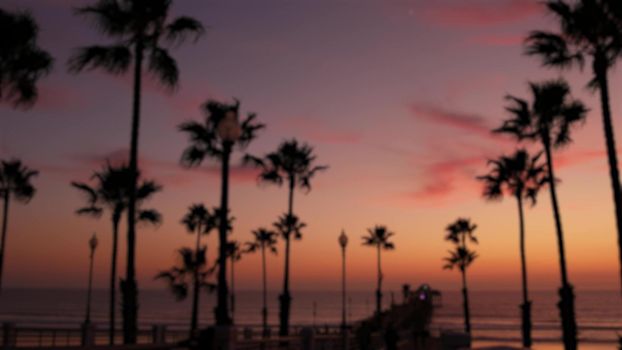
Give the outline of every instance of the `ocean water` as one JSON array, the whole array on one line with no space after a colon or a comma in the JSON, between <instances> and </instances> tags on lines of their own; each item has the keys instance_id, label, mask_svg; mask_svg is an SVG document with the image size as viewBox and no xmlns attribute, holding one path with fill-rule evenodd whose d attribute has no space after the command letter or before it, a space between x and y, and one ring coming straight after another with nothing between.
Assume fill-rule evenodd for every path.
<instances>
[{"instance_id":1,"label":"ocean water","mask_svg":"<svg viewBox=\"0 0 622 350\"><path fill-rule=\"evenodd\" d=\"M54 289L5 289L0 297L0 322L12 321L19 325L38 326L77 327L84 318L86 295L84 290ZM471 291L470 296L474 338L483 341L495 341L510 342L520 340L520 316L519 312L520 292L497 292ZM577 293L576 310L581 339L592 344L616 342L618 333L622 334L622 297L616 291L581 291ZM337 325L341 319L341 294L337 291L293 291L292 325ZM172 328L186 328L189 322L190 301L177 302L167 290L145 290L140 292L139 324L146 327L158 324L165 324ZM531 293L533 304L534 339L539 342L554 343L560 339L559 318L556 306L557 298L555 291L536 291ZM458 291L444 291L442 295L442 305L435 311L433 330L462 328L462 313L461 296ZM240 325L257 325L261 323L261 293L257 291L238 291L236 295L235 321ZM351 322L371 316L375 304L373 291L358 291L348 293L347 304L347 316ZM93 294L92 320L105 329L107 322L108 298L106 290L95 290ZM209 325L212 321L214 295L202 295L200 321L202 325ZM277 292L270 292L269 297L269 323L276 325L278 321ZM390 292L385 292L385 305L389 305L391 301ZM402 298L400 292L394 292L396 303Z\"/></svg>"}]
</instances>

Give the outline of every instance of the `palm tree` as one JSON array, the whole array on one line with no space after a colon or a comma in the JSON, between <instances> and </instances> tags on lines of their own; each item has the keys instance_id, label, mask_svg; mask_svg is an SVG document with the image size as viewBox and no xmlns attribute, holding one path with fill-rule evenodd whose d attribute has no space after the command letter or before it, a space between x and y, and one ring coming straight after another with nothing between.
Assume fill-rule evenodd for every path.
<instances>
[{"instance_id":1,"label":"palm tree","mask_svg":"<svg viewBox=\"0 0 622 350\"><path fill-rule=\"evenodd\" d=\"M362 236L364 246L368 246L375 247L377 251L377 278L376 301L376 314L380 316L382 305L382 283L384 276L381 267L381 250L391 250L395 249L395 244L389 241L392 236L394 236L394 232L389 231L386 226L377 225L367 230L367 236Z\"/></svg>"},{"instance_id":2,"label":"palm tree","mask_svg":"<svg viewBox=\"0 0 622 350\"><path fill-rule=\"evenodd\" d=\"M252 241L246 243L246 251L250 253L258 251L261 251L262 263L263 302L262 313L263 336L266 337L269 335L269 329L267 319L268 319L267 296L267 280L266 257L266 250L269 250L272 254L277 254L277 250L276 246L277 242L277 233L265 228L260 228L251 232L253 236Z\"/></svg>"},{"instance_id":3,"label":"palm tree","mask_svg":"<svg viewBox=\"0 0 622 350\"><path fill-rule=\"evenodd\" d=\"M40 78L48 74L52 70L53 60L49 53L40 48L37 43L39 27L29 13L11 13L0 9L0 33L4 33L0 37L0 101L4 100L16 106L29 106L34 103L38 95L37 82Z\"/></svg>"},{"instance_id":4,"label":"palm tree","mask_svg":"<svg viewBox=\"0 0 622 350\"><path fill-rule=\"evenodd\" d=\"M457 267L460 270L462 277L463 310L464 314L465 330L469 335L471 331L470 314L466 274L466 270L477 257L477 254L469 249L467 243L470 242L477 245L478 241L474 234L477 225L471 223L470 219L458 218L457 220L446 227L446 235L444 239L456 245L454 249L449 251L449 256L444 259L446 263L442 268L451 270Z\"/></svg>"},{"instance_id":5,"label":"palm tree","mask_svg":"<svg viewBox=\"0 0 622 350\"><path fill-rule=\"evenodd\" d=\"M98 240L95 232L89 241L89 252L90 250L89 259L89 271L88 278L87 297L86 314L84 324L86 326L90 325L91 321L91 310L92 288L92 282L94 262L94 255L98 244Z\"/></svg>"},{"instance_id":6,"label":"palm tree","mask_svg":"<svg viewBox=\"0 0 622 350\"><path fill-rule=\"evenodd\" d=\"M206 258L207 247L203 246L196 251L187 247L180 248L178 251L180 264L166 271L161 272L154 278L165 280L177 300L180 301L187 299L191 285L194 294L198 287L198 291L205 290L210 293L215 289L215 285L207 280L212 273L212 270L207 268L207 256ZM192 318L191 323L196 323L196 318L198 314L198 309L196 308L193 299ZM196 337L196 330L191 327L190 338Z\"/></svg>"},{"instance_id":7,"label":"palm tree","mask_svg":"<svg viewBox=\"0 0 622 350\"><path fill-rule=\"evenodd\" d=\"M311 186L310 181L316 173L327 169L327 166L318 166L314 165L316 157L313 153L313 148L306 144L300 144L297 140L293 139L281 143L276 151L267 154L263 159L248 155L244 158L246 163L254 164L262 170L259 176L260 181L270 183L276 184L280 186L287 181L288 189L288 209L287 216L294 218L293 202L294 200L294 190L298 187L310 192ZM289 331L289 325L291 309L291 296L289 287L290 253L290 234L284 234L285 244L285 259L283 291L279 297L280 307L279 315L280 321L279 335L283 336L287 336Z\"/></svg>"},{"instance_id":8,"label":"palm tree","mask_svg":"<svg viewBox=\"0 0 622 350\"><path fill-rule=\"evenodd\" d=\"M238 122L239 109L240 103L236 100L234 104L226 104L211 100L208 100L202 107L206 118L203 123L193 121L185 122L179 126L179 130L187 134L190 144L183 153L181 161L183 166L194 167L199 165L207 158L213 158L222 161L222 179L220 208L225 208L220 211L219 228L218 280L217 303L215 310L216 325L227 325L231 323L228 307L228 294L226 270L227 256L227 234L229 230L227 226L228 221L226 216L229 209L228 201L229 177L229 166L231 154L235 145L242 149L246 148L252 140L256 138L257 132L265 126L256 122L256 114L250 113L242 123Z\"/></svg>"},{"instance_id":9,"label":"palm tree","mask_svg":"<svg viewBox=\"0 0 622 350\"><path fill-rule=\"evenodd\" d=\"M189 207L181 222L190 234L195 234L197 235L194 253L197 254L195 261L200 261L201 257L198 255L206 253L202 249L200 241L202 235L207 235L216 227L215 222L215 216L202 204L194 204ZM198 318L200 282L199 269L194 269L194 274L192 282L193 286L192 311L190 331L191 337L195 337L198 325Z\"/></svg>"},{"instance_id":10,"label":"palm tree","mask_svg":"<svg viewBox=\"0 0 622 350\"><path fill-rule=\"evenodd\" d=\"M230 240L227 245L227 254L230 260L231 265L230 276L231 289L230 294L230 301L231 315L233 321L235 318L235 272L234 267L236 262L241 260L243 251L241 249L240 243L235 240Z\"/></svg>"},{"instance_id":11,"label":"palm tree","mask_svg":"<svg viewBox=\"0 0 622 350\"><path fill-rule=\"evenodd\" d=\"M556 17L559 27L558 32L538 31L532 32L526 40L527 48L527 54L540 56L544 65L562 68L578 67L582 69L586 59L591 59L592 78L588 87L600 91L603 125L613 197L614 201L619 253L620 273L620 280L622 284L622 188L620 184L620 179L614 130L611 113L608 81L610 70L622 54L622 9L618 1L584 0L577 1L572 5L560 0L548 0L546 4L550 12ZM612 17L612 13L617 14L617 19Z\"/></svg>"},{"instance_id":12,"label":"palm tree","mask_svg":"<svg viewBox=\"0 0 622 350\"><path fill-rule=\"evenodd\" d=\"M112 247L109 298L109 344L114 346L116 318L116 290L118 243L118 230L122 216L127 210L129 201L132 178L130 168L124 164L117 166L107 165L101 170L94 173L92 177L96 182L93 186L80 182L71 182L72 186L82 192L86 197L87 202L85 206L76 210L77 215L87 215L99 218L104 210L110 213L112 225ZM162 190L161 186L152 180L144 180L139 183L137 191L138 195L137 200L139 207L156 193ZM139 209L137 213L137 221L154 225L160 224L162 220L161 214L156 209Z\"/></svg>"},{"instance_id":13,"label":"palm tree","mask_svg":"<svg viewBox=\"0 0 622 350\"><path fill-rule=\"evenodd\" d=\"M479 176L478 179L484 182L485 187L483 196L488 200L500 200L506 195L514 197L517 201L519 218L519 242L521 261L523 302L520 307L522 312L522 334L523 346L527 348L532 346L531 330L532 326L531 319L531 302L528 295L528 287L525 242L523 201L527 200L533 206L536 202L538 192L548 180L545 175L545 166L539 163L542 152L532 157L525 149L520 149L510 156L502 156L495 160L490 160L488 164L493 167L487 175Z\"/></svg>"},{"instance_id":14,"label":"palm tree","mask_svg":"<svg viewBox=\"0 0 622 350\"><path fill-rule=\"evenodd\" d=\"M509 134L521 141L526 140L540 143L545 151L547 176L555 222L561 275L560 301L558 305L561 315L564 345L566 350L574 350L577 346L577 334L574 307L574 295L572 286L568 281L562 224L557 197L552 155L552 149L564 146L571 142L570 131L576 124L583 121L587 113L585 106L579 101L571 98L569 85L564 80L556 80L540 83L530 83L533 100L531 104L525 100L510 96L508 98L511 104L506 109L511 115L496 132Z\"/></svg>"},{"instance_id":15,"label":"palm tree","mask_svg":"<svg viewBox=\"0 0 622 350\"><path fill-rule=\"evenodd\" d=\"M21 161L16 159L5 161L1 161L0 168L0 195L3 202L3 217L2 234L0 244L0 292L2 287L2 277L4 260L6 248L6 237L8 229L8 219L10 202L11 198L22 203L27 203L32 199L36 192L35 188L31 182L32 178L38 175L38 171L33 170L23 165Z\"/></svg>"},{"instance_id":16,"label":"palm tree","mask_svg":"<svg viewBox=\"0 0 622 350\"><path fill-rule=\"evenodd\" d=\"M114 75L126 74L133 62L133 98L129 166L134 175L128 208L127 262L125 279L121 283L123 313L124 343L136 343L138 305L137 300L137 286L135 274L135 258L136 242L135 231L136 195L138 168L138 139L139 135L142 75L145 68L164 86L172 90L177 86L179 71L176 63L166 47L162 46L163 41L175 46L181 43L190 35L194 35L196 40L203 32L202 24L193 18L184 16L173 19L169 18L172 0L95 0L93 5L76 9L77 14L91 17L99 30L115 42L108 45L94 45L81 48L69 59L70 72L78 72L88 69L100 68Z\"/></svg>"}]
</instances>

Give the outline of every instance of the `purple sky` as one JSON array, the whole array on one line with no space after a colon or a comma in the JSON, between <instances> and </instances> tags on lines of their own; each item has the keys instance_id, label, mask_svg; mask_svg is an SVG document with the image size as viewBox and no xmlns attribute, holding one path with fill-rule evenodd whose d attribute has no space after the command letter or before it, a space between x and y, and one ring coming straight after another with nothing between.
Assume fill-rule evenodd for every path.
<instances>
[{"instance_id":1,"label":"purple sky","mask_svg":"<svg viewBox=\"0 0 622 350\"><path fill-rule=\"evenodd\" d=\"M186 44L173 52L181 69L181 86L174 94L167 94L150 81L144 89L141 160L145 173L165 184L165 191L151 203L164 213L165 224L157 230L141 229L138 263L141 285L156 287L151 276L173 263L175 248L193 242L178 223L188 205L201 201L215 206L219 195L217 167L211 163L201 171L184 170L177 164L186 140L175 128L181 121L200 118L198 106L208 98L242 100L242 110L257 112L268 127L248 151L261 155L286 138L296 137L315 145L319 161L330 165L328 173L318 175L310 195L297 194L296 211L310 225L304 240L294 245L294 288L337 288L337 236L342 227L351 235L351 282L354 288L371 288L374 278L374 251L357 244L365 228L380 222L396 231L397 251L386 254L385 271L390 289L404 282L430 282L444 288L457 288L457 275L441 271L441 260L448 246L442 239L443 227L458 216L469 216L480 225L481 257L472 270L473 289L515 289L519 282L515 203L485 204L474 176L485 171L485 159L514 148L513 143L487 132L504 118L503 97L508 93L526 96L526 81L559 76L558 72L541 69L536 59L522 56L521 40L530 29L552 28L552 22L534 0L413 1L369 0L284 0L174 1L174 14L194 15L209 28L197 45ZM89 234L97 230L102 242L98 257L98 285L104 286L108 271L109 221L74 217L81 198L68 185L70 180L85 179L106 159L124 159L129 141L131 83L127 77L112 77L99 72L67 75L65 63L73 49L82 45L107 42L85 19L73 16L70 7L88 2L75 0L5 0L9 8L30 9L41 26L41 44L57 58L54 72L42 82L39 103L27 112L0 107L0 149L3 157L17 156L41 172L38 195L28 207L14 207L8 246L7 279L8 286L81 286ZM616 288L618 283L612 203L608 183L598 103L584 87L589 77L574 71L567 75L577 95L593 109L585 126L575 134L576 143L559 154L560 197L567 233L570 276L579 288ZM232 209L239 222L234 236L241 241L249 239L249 229L270 224L285 209L286 193L281 188L257 187L251 171L237 170L233 174ZM534 289L550 289L557 285L556 249L548 199L544 193L537 207L527 213L528 247ZM258 288L257 257L248 257L240 265L241 288ZM618 128L619 73L611 78L615 123ZM271 281L281 279L281 256L271 261ZM209 237L212 251L216 237Z\"/></svg>"}]
</instances>

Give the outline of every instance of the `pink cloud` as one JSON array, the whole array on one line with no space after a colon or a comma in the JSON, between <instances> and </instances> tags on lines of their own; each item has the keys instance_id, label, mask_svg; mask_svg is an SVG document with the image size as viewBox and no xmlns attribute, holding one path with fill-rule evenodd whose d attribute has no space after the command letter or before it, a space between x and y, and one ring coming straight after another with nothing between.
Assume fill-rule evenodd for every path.
<instances>
[{"instance_id":1,"label":"pink cloud","mask_svg":"<svg viewBox=\"0 0 622 350\"><path fill-rule=\"evenodd\" d=\"M463 158L446 159L430 164L425 168L423 176L423 184L419 189L405 194L409 197L417 201L429 200L431 199L438 200L446 197L453 193L456 188L456 184L460 182L460 188L464 190L468 183L471 182L471 189L475 183L474 181L466 181L473 179L474 167L483 164L485 157L479 156L470 156Z\"/></svg>"},{"instance_id":2,"label":"pink cloud","mask_svg":"<svg viewBox=\"0 0 622 350\"><path fill-rule=\"evenodd\" d=\"M583 150L581 151L573 151L553 156L554 166L559 168L568 167L574 166L586 163L598 159L602 159L606 158L606 152L603 150ZM604 162L602 166L605 166Z\"/></svg>"},{"instance_id":3,"label":"pink cloud","mask_svg":"<svg viewBox=\"0 0 622 350\"><path fill-rule=\"evenodd\" d=\"M503 47L512 46L520 46L523 42L525 36L517 35L505 35L491 34L489 35L481 35L472 37L468 39L468 43L473 44L484 46L499 46Z\"/></svg>"},{"instance_id":4,"label":"pink cloud","mask_svg":"<svg viewBox=\"0 0 622 350\"><path fill-rule=\"evenodd\" d=\"M120 148L115 150L107 152L103 152L98 154L78 154L70 157L82 164L95 169L102 166L107 162L113 165L118 165L122 163L128 163L129 155L129 150L126 148ZM142 163L142 159L139 159L139 163Z\"/></svg>"},{"instance_id":5,"label":"pink cloud","mask_svg":"<svg viewBox=\"0 0 622 350\"><path fill-rule=\"evenodd\" d=\"M424 20L439 25L453 27L474 27L493 26L502 24L506 24L522 20L541 12L541 7L536 0L497 0L477 1L472 0L468 1L462 1L458 4L449 4L445 3L440 5L435 4L422 10L420 16Z\"/></svg>"},{"instance_id":6,"label":"pink cloud","mask_svg":"<svg viewBox=\"0 0 622 350\"><path fill-rule=\"evenodd\" d=\"M205 180L206 178L220 180L221 172L221 167L217 164L208 162L195 168L186 168L177 162L173 161L167 161L141 156L139 158L139 164L146 177L154 178L166 186L186 185L192 183ZM129 150L122 148L112 151L98 154L86 155L76 155L72 157L76 161L92 171L99 169L107 162L116 165L123 163L128 163ZM259 171L256 169L239 165L233 165L230 169L230 179L231 183L250 183L256 181Z\"/></svg>"},{"instance_id":7,"label":"pink cloud","mask_svg":"<svg viewBox=\"0 0 622 350\"><path fill-rule=\"evenodd\" d=\"M416 190L402 193L400 199L408 201L423 202L427 204L437 204L441 203L448 198L459 193L476 193L481 190L481 185L474 178L479 174L485 172L484 168L488 157L484 156L484 151L477 152L473 151L469 151L464 156L457 158L445 158L438 161L423 166L424 169L421 178L422 185ZM556 155L554 157L555 166L559 169L583 164L606 157L605 151L600 150L585 150Z\"/></svg>"},{"instance_id":8,"label":"pink cloud","mask_svg":"<svg viewBox=\"0 0 622 350\"><path fill-rule=\"evenodd\" d=\"M492 127L487 124L482 116L474 114L452 111L436 106L430 104L416 103L409 107L415 118L443 126L459 129L489 139L496 141L503 140L497 135L492 133Z\"/></svg>"}]
</instances>

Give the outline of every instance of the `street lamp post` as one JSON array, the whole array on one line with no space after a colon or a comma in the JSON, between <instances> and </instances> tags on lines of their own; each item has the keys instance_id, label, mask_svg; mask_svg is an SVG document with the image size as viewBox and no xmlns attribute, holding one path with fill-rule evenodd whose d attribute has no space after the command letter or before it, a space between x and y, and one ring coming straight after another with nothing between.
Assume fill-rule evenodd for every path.
<instances>
[{"instance_id":1,"label":"street lamp post","mask_svg":"<svg viewBox=\"0 0 622 350\"><path fill-rule=\"evenodd\" d=\"M219 269L218 273L217 294L217 305L215 311L216 325L229 325L232 321L229 315L228 308L228 290L226 280L227 247L228 215L228 193L229 165L232 148L241 135L242 131L238 117L237 109L230 109L225 114L223 118L219 123L217 129L218 135L222 142L222 180L220 209L219 228L219 250L218 263Z\"/></svg>"},{"instance_id":2,"label":"street lamp post","mask_svg":"<svg viewBox=\"0 0 622 350\"><path fill-rule=\"evenodd\" d=\"M98 244L97 236L94 233L89 241L90 255L90 262L89 271L88 284L87 301L85 321L85 325L89 325L91 321L90 318L91 306L92 284L93 264L94 258L94 254Z\"/></svg>"},{"instance_id":3,"label":"street lamp post","mask_svg":"<svg viewBox=\"0 0 622 350\"><path fill-rule=\"evenodd\" d=\"M346 332L347 325L346 320L346 247L348 243L348 238L346 235L344 230L342 230L338 240L340 246L342 251L342 316L341 329L344 335Z\"/></svg>"}]
</instances>

